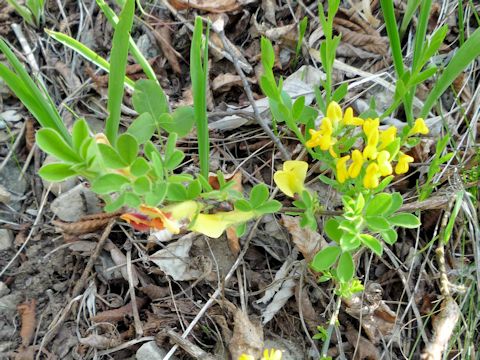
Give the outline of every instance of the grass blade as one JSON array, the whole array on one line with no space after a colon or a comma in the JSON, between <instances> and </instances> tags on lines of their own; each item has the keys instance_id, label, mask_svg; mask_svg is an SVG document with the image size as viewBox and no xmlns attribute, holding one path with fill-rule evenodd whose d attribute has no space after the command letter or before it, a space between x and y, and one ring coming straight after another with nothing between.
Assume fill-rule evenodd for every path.
<instances>
[{"instance_id":1,"label":"grass blade","mask_svg":"<svg viewBox=\"0 0 480 360\"><path fill-rule=\"evenodd\" d=\"M51 37L57 41L73 50L100 68L110 74L110 63L105 59L89 48L80 42L63 33L52 31L45 28L45 32ZM126 86L133 90L134 86L134 82L132 80L125 76L124 80L125 86Z\"/></svg>"},{"instance_id":2,"label":"grass blade","mask_svg":"<svg viewBox=\"0 0 480 360\"><path fill-rule=\"evenodd\" d=\"M463 46L459 48L448 64L446 68L438 78L433 88L429 94L425 102L421 113L421 117L426 117L435 103L445 91L453 82L462 71L473 61L480 56L480 27L466 40Z\"/></svg>"},{"instance_id":3,"label":"grass blade","mask_svg":"<svg viewBox=\"0 0 480 360\"><path fill-rule=\"evenodd\" d=\"M133 24L133 20L135 7L135 0L127 0L123 9L120 15L120 19L113 36L111 56L111 68L108 87L108 102L107 107L109 114L106 122L105 133L111 144L115 144L119 126L121 113L121 106L124 92L123 86L127 62L128 50L128 40L130 36L130 31Z\"/></svg>"},{"instance_id":4,"label":"grass blade","mask_svg":"<svg viewBox=\"0 0 480 360\"><path fill-rule=\"evenodd\" d=\"M134 59L139 63L147 77L152 80L156 81L158 83L155 72L148 61L143 55L138 48L131 36L129 38L130 51ZM104 0L96 0L97 4L103 12L114 29L115 29L118 23L118 18L115 13Z\"/></svg>"},{"instance_id":5,"label":"grass blade","mask_svg":"<svg viewBox=\"0 0 480 360\"><path fill-rule=\"evenodd\" d=\"M395 70L397 74L397 78L400 78L404 73L404 69L403 58L397 22L396 22L393 4L393 1L389 0L380 0L381 7L383 11L384 18L392 52L393 61Z\"/></svg>"},{"instance_id":6,"label":"grass blade","mask_svg":"<svg viewBox=\"0 0 480 360\"><path fill-rule=\"evenodd\" d=\"M10 49L6 42L0 38L0 50L6 57L8 62L15 72L13 72L4 67L0 76L6 76L13 80L6 83L13 89L14 87L18 91L14 91L27 108L34 111L32 113L43 127L49 127L55 129L63 138L69 144L71 144L71 137L58 112L52 100L48 94L44 89L40 89L30 76L22 64Z\"/></svg>"},{"instance_id":7,"label":"grass blade","mask_svg":"<svg viewBox=\"0 0 480 360\"><path fill-rule=\"evenodd\" d=\"M197 128L199 151L200 165L201 175L208 179L209 165L209 143L208 122L206 108L206 96L208 56L208 45L202 45L203 26L201 18L197 17L195 20L195 26L191 44L190 59L190 69L194 102L194 109ZM208 27L205 40L208 43ZM202 61L202 48L203 50L203 64Z\"/></svg>"}]
</instances>

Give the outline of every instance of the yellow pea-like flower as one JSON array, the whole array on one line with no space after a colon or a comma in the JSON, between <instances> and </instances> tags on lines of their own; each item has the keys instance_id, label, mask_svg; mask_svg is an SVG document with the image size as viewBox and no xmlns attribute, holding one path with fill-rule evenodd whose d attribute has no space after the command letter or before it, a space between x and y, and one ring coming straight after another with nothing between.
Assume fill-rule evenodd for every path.
<instances>
[{"instance_id":1,"label":"yellow pea-like flower","mask_svg":"<svg viewBox=\"0 0 480 360\"><path fill-rule=\"evenodd\" d=\"M359 150L355 149L352 153L352 164L349 166L348 171L348 176L351 178L356 178L359 174L362 168L364 161L362 154Z\"/></svg>"},{"instance_id":2,"label":"yellow pea-like flower","mask_svg":"<svg viewBox=\"0 0 480 360\"><path fill-rule=\"evenodd\" d=\"M364 124L364 120L358 117L354 117L353 114L353 109L350 107L346 109L343 119L343 123L346 125L361 126Z\"/></svg>"},{"instance_id":3,"label":"yellow pea-like flower","mask_svg":"<svg viewBox=\"0 0 480 360\"><path fill-rule=\"evenodd\" d=\"M389 128L384 131L380 131L380 144L379 149L382 150L386 148L388 146L393 142L395 141L397 132L397 128L394 126L390 126Z\"/></svg>"},{"instance_id":4,"label":"yellow pea-like flower","mask_svg":"<svg viewBox=\"0 0 480 360\"><path fill-rule=\"evenodd\" d=\"M390 154L387 150L383 150L378 153L377 157L377 161L380 173L383 176L387 176L392 174L393 172L392 166L390 162L389 163Z\"/></svg>"},{"instance_id":5,"label":"yellow pea-like flower","mask_svg":"<svg viewBox=\"0 0 480 360\"><path fill-rule=\"evenodd\" d=\"M424 135L429 133L429 130L424 121L422 118L417 118L413 126L408 133L408 136L419 134L423 134Z\"/></svg>"},{"instance_id":6,"label":"yellow pea-like flower","mask_svg":"<svg viewBox=\"0 0 480 360\"><path fill-rule=\"evenodd\" d=\"M348 179L348 174L346 162L351 158L349 157L351 156L347 155L342 157L336 161L336 177L338 181L338 182L343 183Z\"/></svg>"},{"instance_id":7,"label":"yellow pea-like flower","mask_svg":"<svg viewBox=\"0 0 480 360\"><path fill-rule=\"evenodd\" d=\"M409 163L413 162L414 160L414 158L408 155L402 153L399 157L397 164L395 168L395 173L398 174L403 174L408 172L409 168Z\"/></svg>"},{"instance_id":8,"label":"yellow pea-like flower","mask_svg":"<svg viewBox=\"0 0 480 360\"><path fill-rule=\"evenodd\" d=\"M335 102L335 101L331 101L333 102L330 102L327 108L327 116L335 126L342 120L342 110L338 103Z\"/></svg>"},{"instance_id":9,"label":"yellow pea-like flower","mask_svg":"<svg viewBox=\"0 0 480 360\"><path fill-rule=\"evenodd\" d=\"M246 354L242 354L238 359L239 360L255 360L255 357L251 355Z\"/></svg>"},{"instance_id":10,"label":"yellow pea-like flower","mask_svg":"<svg viewBox=\"0 0 480 360\"><path fill-rule=\"evenodd\" d=\"M369 129L369 133L367 135L367 145L363 151L363 156L365 160L370 159L374 160L377 156L378 152L377 147L379 139L379 134L378 127L373 127Z\"/></svg>"},{"instance_id":11,"label":"yellow pea-like flower","mask_svg":"<svg viewBox=\"0 0 480 360\"><path fill-rule=\"evenodd\" d=\"M261 360L281 360L282 356L282 351L277 349L270 349L270 351L266 349L265 349Z\"/></svg>"},{"instance_id":12,"label":"yellow pea-like flower","mask_svg":"<svg viewBox=\"0 0 480 360\"><path fill-rule=\"evenodd\" d=\"M377 130L378 132L379 123L379 119L377 118L375 119L366 119L363 124L363 129L364 133L367 135L367 138L372 130Z\"/></svg>"},{"instance_id":13,"label":"yellow pea-like flower","mask_svg":"<svg viewBox=\"0 0 480 360\"><path fill-rule=\"evenodd\" d=\"M294 193L301 193L304 189L304 183L306 175L308 168L308 163L301 161L294 160L284 161L283 170L277 171L274 175L274 180L276 184L283 193L290 197L294 197Z\"/></svg>"},{"instance_id":14,"label":"yellow pea-like flower","mask_svg":"<svg viewBox=\"0 0 480 360\"><path fill-rule=\"evenodd\" d=\"M373 162L368 165L363 181L364 188L373 189L377 187L378 187L379 183L380 174L378 165L374 162Z\"/></svg>"},{"instance_id":15,"label":"yellow pea-like flower","mask_svg":"<svg viewBox=\"0 0 480 360\"><path fill-rule=\"evenodd\" d=\"M319 130L310 129L309 132L311 136L311 137L305 144L308 148L312 148L320 145L320 142L323 136L321 131Z\"/></svg>"}]
</instances>

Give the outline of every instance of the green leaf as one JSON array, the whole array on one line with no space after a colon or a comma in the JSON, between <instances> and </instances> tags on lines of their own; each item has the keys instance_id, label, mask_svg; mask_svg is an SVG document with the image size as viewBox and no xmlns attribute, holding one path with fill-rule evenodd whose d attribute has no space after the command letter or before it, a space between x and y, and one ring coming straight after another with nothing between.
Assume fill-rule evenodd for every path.
<instances>
[{"instance_id":1,"label":"green leaf","mask_svg":"<svg viewBox=\"0 0 480 360\"><path fill-rule=\"evenodd\" d=\"M403 199L401 195L398 193L395 193L391 194L391 203L389 207L384 213L386 216L390 215L394 213L399 209L400 209L403 203Z\"/></svg>"},{"instance_id":2,"label":"green leaf","mask_svg":"<svg viewBox=\"0 0 480 360\"><path fill-rule=\"evenodd\" d=\"M173 132L177 134L179 138L183 137L189 134L195 122L195 116L194 109L189 106L181 106L176 109L172 112L171 117L172 122L163 124L160 126L169 133Z\"/></svg>"},{"instance_id":3,"label":"green leaf","mask_svg":"<svg viewBox=\"0 0 480 360\"><path fill-rule=\"evenodd\" d=\"M370 216L365 218L367 225L371 230L376 231L386 230L390 229L390 224L384 217L380 216Z\"/></svg>"},{"instance_id":4,"label":"green leaf","mask_svg":"<svg viewBox=\"0 0 480 360\"><path fill-rule=\"evenodd\" d=\"M253 208L249 201L242 199L240 199L236 201L234 205L235 209L239 210L240 211L247 212L252 211Z\"/></svg>"},{"instance_id":5,"label":"green leaf","mask_svg":"<svg viewBox=\"0 0 480 360\"><path fill-rule=\"evenodd\" d=\"M408 228L417 228L421 224L419 219L415 215L407 213L399 213L397 214L389 217L388 220L392 225Z\"/></svg>"},{"instance_id":6,"label":"green leaf","mask_svg":"<svg viewBox=\"0 0 480 360\"><path fill-rule=\"evenodd\" d=\"M343 251L351 251L356 249L360 246L361 242L358 233L349 233L345 232L340 239L340 245Z\"/></svg>"},{"instance_id":7,"label":"green leaf","mask_svg":"<svg viewBox=\"0 0 480 360\"><path fill-rule=\"evenodd\" d=\"M338 246L328 246L323 249L316 254L310 264L310 266L313 270L317 272L321 272L329 269L335 263L337 259L340 254L341 250Z\"/></svg>"},{"instance_id":8,"label":"green leaf","mask_svg":"<svg viewBox=\"0 0 480 360\"><path fill-rule=\"evenodd\" d=\"M169 106L164 91L156 81L147 79L140 79L135 84L135 90L132 97L132 101L134 108L139 114L148 113L152 116L153 119L158 119L163 114L169 112Z\"/></svg>"},{"instance_id":9,"label":"green leaf","mask_svg":"<svg viewBox=\"0 0 480 360\"><path fill-rule=\"evenodd\" d=\"M153 135L155 131L155 123L152 116L148 113L143 113L138 116L129 126L126 132L127 133L135 137L138 143L139 144L143 144L149 140L150 140Z\"/></svg>"},{"instance_id":10,"label":"green leaf","mask_svg":"<svg viewBox=\"0 0 480 360\"><path fill-rule=\"evenodd\" d=\"M130 182L129 179L121 175L117 174L110 173L97 178L92 183L91 189L96 193L101 194L108 194L114 192L120 191L122 187Z\"/></svg>"},{"instance_id":11,"label":"green leaf","mask_svg":"<svg viewBox=\"0 0 480 360\"><path fill-rule=\"evenodd\" d=\"M352 256L349 252L345 252L340 256L336 270L339 280L344 283L349 282L353 277L355 272L355 268Z\"/></svg>"},{"instance_id":12,"label":"green leaf","mask_svg":"<svg viewBox=\"0 0 480 360\"><path fill-rule=\"evenodd\" d=\"M130 168L131 173L135 176L138 177L146 174L150 169L151 171L150 164L143 158L137 158L132 164Z\"/></svg>"},{"instance_id":13,"label":"green leaf","mask_svg":"<svg viewBox=\"0 0 480 360\"><path fill-rule=\"evenodd\" d=\"M383 236L384 241L390 245L393 245L397 240L398 236L397 232L391 229L389 230L388 230L381 232L382 238Z\"/></svg>"},{"instance_id":14,"label":"green leaf","mask_svg":"<svg viewBox=\"0 0 480 360\"><path fill-rule=\"evenodd\" d=\"M145 197L145 201L147 205L152 206L157 206L161 203L162 203L166 195L167 191L167 183L156 183L158 184L154 184L153 189L151 192L146 194Z\"/></svg>"},{"instance_id":15,"label":"green leaf","mask_svg":"<svg viewBox=\"0 0 480 360\"><path fill-rule=\"evenodd\" d=\"M427 117L428 113L440 97L448 88L463 70L476 59L480 56L480 28L477 28L466 41L455 53L445 69L438 78L424 103L424 105L420 116L423 118Z\"/></svg>"},{"instance_id":16,"label":"green leaf","mask_svg":"<svg viewBox=\"0 0 480 360\"><path fill-rule=\"evenodd\" d=\"M82 160L78 154L72 149L60 135L58 132L50 128L43 128L38 131L36 135L36 141L39 147L44 151L49 154L54 156L59 159L67 162L74 163L81 162Z\"/></svg>"},{"instance_id":17,"label":"green leaf","mask_svg":"<svg viewBox=\"0 0 480 360\"><path fill-rule=\"evenodd\" d=\"M132 27L135 8L135 0L126 0L125 5L122 10L120 15L118 24L115 30L112 42L112 49L110 58L111 62L108 87L108 99L107 108L109 115L106 121L105 129L105 133L111 144L115 144L117 136L121 113L121 107L124 91L124 82L129 45L130 31Z\"/></svg>"},{"instance_id":18,"label":"green leaf","mask_svg":"<svg viewBox=\"0 0 480 360\"><path fill-rule=\"evenodd\" d=\"M123 195L125 195L125 205L126 205L133 208L137 208L140 206L141 202L140 197L137 195L131 192L127 192Z\"/></svg>"},{"instance_id":19,"label":"green leaf","mask_svg":"<svg viewBox=\"0 0 480 360\"><path fill-rule=\"evenodd\" d=\"M69 164L61 163L52 163L42 166L39 170L39 175L45 180L52 182L59 182L64 180L70 177L77 175L77 173L73 170Z\"/></svg>"},{"instance_id":20,"label":"green leaf","mask_svg":"<svg viewBox=\"0 0 480 360\"><path fill-rule=\"evenodd\" d=\"M126 195L127 194L123 193L119 195L117 199L112 202L107 203L107 204L104 209L105 209L106 212L113 212L119 209L123 206L125 205L126 199Z\"/></svg>"},{"instance_id":21,"label":"green leaf","mask_svg":"<svg viewBox=\"0 0 480 360\"><path fill-rule=\"evenodd\" d=\"M168 185L167 194L166 196L168 200L173 201L183 201L188 200L188 196L187 191L183 184L177 183L169 183Z\"/></svg>"},{"instance_id":22,"label":"green leaf","mask_svg":"<svg viewBox=\"0 0 480 360\"><path fill-rule=\"evenodd\" d=\"M365 212L366 216L375 216L384 214L387 209L391 206L392 200L392 195L387 193L380 193L376 195L369 201Z\"/></svg>"},{"instance_id":23,"label":"green leaf","mask_svg":"<svg viewBox=\"0 0 480 360\"><path fill-rule=\"evenodd\" d=\"M272 82L267 76L263 75L260 78L259 84L261 89L265 96L266 96L270 99L274 99L278 98L278 89L275 83Z\"/></svg>"},{"instance_id":24,"label":"green leaf","mask_svg":"<svg viewBox=\"0 0 480 360\"><path fill-rule=\"evenodd\" d=\"M236 229L236 235L239 237L243 236L245 233L247 228L246 223L241 223L241 224L236 226L235 231Z\"/></svg>"},{"instance_id":25,"label":"green leaf","mask_svg":"<svg viewBox=\"0 0 480 360\"><path fill-rule=\"evenodd\" d=\"M373 251L376 255L381 256L382 256L383 251L383 247L380 241L378 240L374 237L368 234L361 234L360 237L363 244Z\"/></svg>"},{"instance_id":26,"label":"green leaf","mask_svg":"<svg viewBox=\"0 0 480 360\"><path fill-rule=\"evenodd\" d=\"M334 92L332 95L332 100L338 103L340 103L347 94L348 90L348 84L346 83L342 83Z\"/></svg>"},{"instance_id":27,"label":"green leaf","mask_svg":"<svg viewBox=\"0 0 480 360\"><path fill-rule=\"evenodd\" d=\"M77 120L74 124L72 130L72 140L73 148L78 152L80 149L85 139L89 138L89 128L87 123L85 119L81 119Z\"/></svg>"},{"instance_id":28,"label":"green leaf","mask_svg":"<svg viewBox=\"0 0 480 360\"><path fill-rule=\"evenodd\" d=\"M197 179L190 183L187 189L187 195L189 199L196 199L201 193L202 188L201 185L200 181Z\"/></svg>"},{"instance_id":29,"label":"green leaf","mask_svg":"<svg viewBox=\"0 0 480 360\"><path fill-rule=\"evenodd\" d=\"M116 146L118 153L124 162L130 165L134 162L137 158L139 147L135 137L127 133L124 133L118 137Z\"/></svg>"},{"instance_id":30,"label":"green leaf","mask_svg":"<svg viewBox=\"0 0 480 360\"><path fill-rule=\"evenodd\" d=\"M185 154L182 151L178 150L174 150L174 151L171 155L165 162L164 166L169 170L173 170L180 165L184 158L185 158Z\"/></svg>"},{"instance_id":31,"label":"green leaf","mask_svg":"<svg viewBox=\"0 0 480 360\"><path fill-rule=\"evenodd\" d=\"M273 47L269 39L267 38L262 36L261 41L261 60L263 65L265 69L272 69L274 65L275 59L275 55Z\"/></svg>"},{"instance_id":32,"label":"green leaf","mask_svg":"<svg viewBox=\"0 0 480 360\"><path fill-rule=\"evenodd\" d=\"M125 163L115 149L109 145L108 145L100 143L97 145L106 166L113 169L118 169L127 167L127 163Z\"/></svg>"},{"instance_id":33,"label":"green leaf","mask_svg":"<svg viewBox=\"0 0 480 360\"><path fill-rule=\"evenodd\" d=\"M136 179L133 184L133 190L138 194L142 195L147 193L150 192L151 188L151 182L147 176L141 176Z\"/></svg>"},{"instance_id":34,"label":"green leaf","mask_svg":"<svg viewBox=\"0 0 480 360\"><path fill-rule=\"evenodd\" d=\"M279 201L275 200L271 200L266 202L255 208L255 212L259 214L266 214L278 212L281 209L282 205Z\"/></svg>"},{"instance_id":35,"label":"green leaf","mask_svg":"<svg viewBox=\"0 0 480 360\"><path fill-rule=\"evenodd\" d=\"M253 187L250 193L250 203L254 209L255 208L267 201L267 200L269 196L269 192L268 188L265 184L261 183L262 184L258 184Z\"/></svg>"},{"instance_id":36,"label":"green leaf","mask_svg":"<svg viewBox=\"0 0 480 360\"><path fill-rule=\"evenodd\" d=\"M296 120L299 119L304 109L305 105L305 96L301 96L297 98L293 104L292 111L293 118Z\"/></svg>"},{"instance_id":37,"label":"green leaf","mask_svg":"<svg viewBox=\"0 0 480 360\"><path fill-rule=\"evenodd\" d=\"M338 243L340 240L344 232L339 227L339 223L336 219L332 218L329 218L325 224L324 230L328 237Z\"/></svg>"}]
</instances>

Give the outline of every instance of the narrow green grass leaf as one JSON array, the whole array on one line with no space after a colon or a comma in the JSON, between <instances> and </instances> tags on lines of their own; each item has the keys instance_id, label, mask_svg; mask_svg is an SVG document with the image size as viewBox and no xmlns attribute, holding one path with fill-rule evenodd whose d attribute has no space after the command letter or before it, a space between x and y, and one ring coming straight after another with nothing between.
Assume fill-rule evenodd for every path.
<instances>
[{"instance_id":1,"label":"narrow green grass leaf","mask_svg":"<svg viewBox=\"0 0 480 360\"><path fill-rule=\"evenodd\" d=\"M392 0L380 0L381 7L383 11L384 18L392 52L392 56L394 65L397 75L397 77L401 77L403 75L404 71L403 57L401 48L400 37L398 31L398 26L395 17L393 2Z\"/></svg>"},{"instance_id":2,"label":"narrow green grass leaf","mask_svg":"<svg viewBox=\"0 0 480 360\"><path fill-rule=\"evenodd\" d=\"M194 105L194 109L197 127L200 165L201 174L208 179L209 165L209 145L208 120L206 112L206 95L208 55L208 46L202 44L203 26L201 18L197 17L195 20L195 26L191 45L190 58L190 68ZM208 27L207 33L204 41L208 41ZM203 51L203 63L202 60L202 49Z\"/></svg>"},{"instance_id":3,"label":"narrow green grass leaf","mask_svg":"<svg viewBox=\"0 0 480 360\"><path fill-rule=\"evenodd\" d=\"M433 88L430 92L425 102L421 113L421 117L425 118L438 99L453 82L462 71L473 61L480 56L480 27L465 41L464 45L460 47L452 58L443 72L438 78Z\"/></svg>"},{"instance_id":4,"label":"narrow green grass leaf","mask_svg":"<svg viewBox=\"0 0 480 360\"><path fill-rule=\"evenodd\" d=\"M143 55L130 35L129 39L130 51L135 60L139 63L147 77L152 80L156 81L158 83L155 72L148 61ZM97 4L103 12L107 19L115 30L119 20L115 13L104 0L96 0Z\"/></svg>"},{"instance_id":5,"label":"narrow green grass leaf","mask_svg":"<svg viewBox=\"0 0 480 360\"><path fill-rule=\"evenodd\" d=\"M73 50L100 68L110 74L110 63L105 59L89 48L80 42L63 33L52 31L45 28L45 32L51 37L62 44ZM129 78L125 76L124 81L125 86L129 87L130 89L134 89L134 81Z\"/></svg>"},{"instance_id":6,"label":"narrow green grass leaf","mask_svg":"<svg viewBox=\"0 0 480 360\"><path fill-rule=\"evenodd\" d=\"M132 27L135 7L135 0L127 0L124 7L121 12L119 21L114 34L112 43L111 60L111 68L108 87L108 102L107 107L109 114L106 122L105 133L111 144L115 144L117 136L121 113L121 106L124 92L123 85L127 63L128 51L128 40L130 36L130 31Z\"/></svg>"},{"instance_id":7,"label":"narrow green grass leaf","mask_svg":"<svg viewBox=\"0 0 480 360\"><path fill-rule=\"evenodd\" d=\"M6 57L8 62L15 72L7 72L5 66L0 77L8 76L14 74L18 79L16 85L11 82L7 83L10 87L14 86L17 90L21 88L29 90L18 93L14 91L23 103L22 96L26 96L25 99L30 105L36 107L36 113L33 114L43 127L50 127L57 131L64 139L69 144L71 144L71 137L58 112L52 100L48 94L44 89L40 89L28 74L23 65L14 54L4 40L0 39L0 50ZM27 92L31 95L26 95Z\"/></svg>"}]
</instances>

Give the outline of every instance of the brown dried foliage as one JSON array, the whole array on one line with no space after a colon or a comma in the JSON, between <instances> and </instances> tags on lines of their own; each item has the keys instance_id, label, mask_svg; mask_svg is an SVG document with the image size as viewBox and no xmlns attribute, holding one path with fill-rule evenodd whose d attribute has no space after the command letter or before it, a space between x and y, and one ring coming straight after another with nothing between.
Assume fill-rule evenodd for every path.
<instances>
[{"instance_id":1,"label":"brown dried foliage","mask_svg":"<svg viewBox=\"0 0 480 360\"><path fill-rule=\"evenodd\" d=\"M115 212L113 213L102 213L84 216L79 221L70 223L58 220L51 221L54 225L66 234L73 235L81 235L93 232L103 228L108 224L110 220L119 217L123 212Z\"/></svg>"},{"instance_id":2,"label":"brown dried foliage","mask_svg":"<svg viewBox=\"0 0 480 360\"><path fill-rule=\"evenodd\" d=\"M36 315L35 311L36 305L36 300L34 299L29 300L17 306L17 310L20 316L21 320L21 324L20 335L22 339L22 346L26 347L30 345L33 339L35 333L36 325Z\"/></svg>"},{"instance_id":3,"label":"brown dried foliage","mask_svg":"<svg viewBox=\"0 0 480 360\"><path fill-rule=\"evenodd\" d=\"M119 322L125 319L125 317L132 314L132 302L119 308L105 311L101 312L94 316L91 320L96 323L107 322L116 323L114 322ZM146 298L141 298L137 297L136 299L137 307L140 309L144 307L148 302Z\"/></svg>"}]
</instances>

